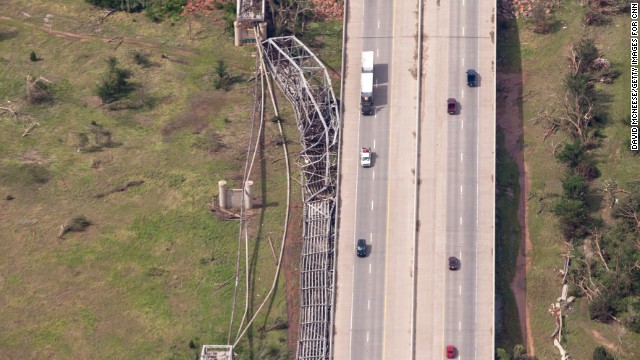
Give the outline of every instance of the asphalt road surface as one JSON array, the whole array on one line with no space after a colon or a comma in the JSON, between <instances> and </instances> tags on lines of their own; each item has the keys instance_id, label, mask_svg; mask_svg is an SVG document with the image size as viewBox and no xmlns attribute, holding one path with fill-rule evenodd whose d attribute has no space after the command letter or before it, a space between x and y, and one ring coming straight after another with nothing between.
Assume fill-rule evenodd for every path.
<instances>
[{"instance_id":1,"label":"asphalt road surface","mask_svg":"<svg viewBox=\"0 0 640 360\"><path fill-rule=\"evenodd\" d=\"M452 345L456 346L458 359L493 359L494 335L494 254L495 94L495 45L492 39L494 3L454 0L446 2L427 2L424 9L425 55L425 68L421 133L421 177L419 219L421 225L419 234L416 309L416 354L435 359L445 358L445 346ZM469 68L476 70L480 78L479 87L471 88L466 85L466 72ZM461 259L461 268L457 271L448 271L447 260L451 255ZM458 101L457 115L449 115L446 110L447 98L454 98Z\"/></svg>"},{"instance_id":2,"label":"asphalt road surface","mask_svg":"<svg viewBox=\"0 0 640 360\"><path fill-rule=\"evenodd\" d=\"M489 52L482 48L490 37L492 4L464 3L460 0L439 4L435 1L425 4L425 51L420 134L420 192L415 185L417 93L417 2L373 0L365 1L349 1L344 111L338 255L337 299L333 351L334 359L379 359L444 358L444 345L451 343L459 349L459 358L491 359L493 354L493 190L495 134L493 63L495 48L490 38ZM359 109L360 53L371 50L375 52L374 79L375 116L361 116ZM481 88L466 88L465 70L474 67L482 76ZM364 145L374 151L373 166L367 169L359 167L359 150ZM454 273L446 270L446 260L452 254L462 259L462 269ZM445 109L448 96L459 100L459 115L449 116ZM356 239L367 239L367 258L355 258ZM419 212L414 210L418 195Z\"/></svg>"}]
</instances>

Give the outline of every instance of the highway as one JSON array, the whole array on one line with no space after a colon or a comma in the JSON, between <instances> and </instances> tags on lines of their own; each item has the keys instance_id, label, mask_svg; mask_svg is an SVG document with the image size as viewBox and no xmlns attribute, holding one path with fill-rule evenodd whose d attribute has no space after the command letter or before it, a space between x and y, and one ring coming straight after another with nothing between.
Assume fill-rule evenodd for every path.
<instances>
[{"instance_id":1,"label":"highway","mask_svg":"<svg viewBox=\"0 0 640 360\"><path fill-rule=\"evenodd\" d=\"M374 116L361 116L356 107L358 146L354 151L357 155L360 146L372 147L375 162L371 168L359 168L356 160L355 221L353 240L365 238L369 246L367 257L353 261L353 290L351 313L351 333L349 359L377 359L384 353L394 354L397 350L395 345L397 334L393 329L405 329L411 326L412 271L410 266L401 267L413 253L413 223L415 215L412 201L406 202L407 198L415 199L415 187L411 170L415 160L415 142L405 141L414 129L415 105L393 96L415 98L416 81L402 64L406 62L406 57L394 53L396 46L403 49L416 43L410 37L396 36L396 32L404 31L404 27L394 27L394 14L398 14L393 2L378 0L367 3L362 12L363 26L362 51L374 51L374 96L376 112ZM405 341L404 351L408 351L409 339L405 333L399 341ZM407 186L390 188L391 184L403 183Z\"/></svg>"},{"instance_id":2,"label":"highway","mask_svg":"<svg viewBox=\"0 0 640 360\"><path fill-rule=\"evenodd\" d=\"M349 1L346 50L347 58L343 108L344 112L337 275L337 297L333 351L334 359L442 359L446 344L456 345L458 359L489 359L493 357L494 228L495 120L495 45L492 40L494 4L460 0L427 2L424 6L422 93L417 97L417 1ZM375 51L374 80L375 116L361 116L359 110L360 53L369 50ZM366 169L359 167L358 158L360 146L372 147L375 154L373 167ZM465 72L470 67L480 73L480 88L467 88ZM360 238L368 240L368 257L355 258L355 241ZM447 258L453 255L461 259L462 268L455 272L447 270ZM458 100L458 115L448 115L445 106L449 96ZM420 121L420 145L418 149L416 123L418 98L421 102ZM415 183L416 160L419 160L419 188Z\"/></svg>"},{"instance_id":3,"label":"highway","mask_svg":"<svg viewBox=\"0 0 640 360\"><path fill-rule=\"evenodd\" d=\"M449 2L427 2L424 9L425 65L421 120L421 176L419 218L420 223L416 301L416 353L435 359L443 358L446 345L454 345L457 349L456 359L493 359L494 335L494 300L495 138L495 47L491 32L496 30L492 15L495 11L495 3L454 0ZM467 87L466 74L467 69L475 69L480 75L479 87ZM446 102L449 97L456 98L459 104L457 115L446 114ZM450 271L446 268L448 256L457 256L461 261L460 271Z\"/></svg>"}]
</instances>

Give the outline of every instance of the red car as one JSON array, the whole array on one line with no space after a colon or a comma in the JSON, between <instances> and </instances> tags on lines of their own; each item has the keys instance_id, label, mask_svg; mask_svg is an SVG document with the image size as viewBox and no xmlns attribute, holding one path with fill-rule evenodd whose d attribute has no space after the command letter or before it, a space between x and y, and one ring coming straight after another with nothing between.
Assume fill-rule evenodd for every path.
<instances>
[{"instance_id":1,"label":"red car","mask_svg":"<svg viewBox=\"0 0 640 360\"><path fill-rule=\"evenodd\" d=\"M447 101L447 110L449 115L455 115L456 113L457 103L455 99L453 98L449 98Z\"/></svg>"},{"instance_id":2,"label":"red car","mask_svg":"<svg viewBox=\"0 0 640 360\"><path fill-rule=\"evenodd\" d=\"M452 359L456 357L457 350L456 349L453 345L447 345L446 348L446 356L448 359Z\"/></svg>"}]
</instances>

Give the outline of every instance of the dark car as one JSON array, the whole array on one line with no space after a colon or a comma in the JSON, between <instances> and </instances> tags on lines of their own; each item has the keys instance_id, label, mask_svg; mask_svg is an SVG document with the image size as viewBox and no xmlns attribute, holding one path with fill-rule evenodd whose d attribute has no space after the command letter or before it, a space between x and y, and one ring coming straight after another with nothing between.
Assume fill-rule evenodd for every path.
<instances>
[{"instance_id":1,"label":"dark car","mask_svg":"<svg viewBox=\"0 0 640 360\"><path fill-rule=\"evenodd\" d=\"M457 103L455 99L453 98L449 98L447 101L447 111L449 115L455 115L456 113Z\"/></svg>"},{"instance_id":2,"label":"dark car","mask_svg":"<svg viewBox=\"0 0 640 360\"><path fill-rule=\"evenodd\" d=\"M453 345L447 345L446 348L446 356L448 359L452 359L456 357L457 350L456 349Z\"/></svg>"},{"instance_id":3,"label":"dark car","mask_svg":"<svg viewBox=\"0 0 640 360\"><path fill-rule=\"evenodd\" d=\"M459 270L460 266L460 260L454 256L450 257L449 256L448 262L449 266L448 264L450 270Z\"/></svg>"},{"instance_id":4,"label":"dark car","mask_svg":"<svg viewBox=\"0 0 640 360\"><path fill-rule=\"evenodd\" d=\"M366 255L366 243L365 239L360 239L357 241L356 252L357 256L360 257L365 257Z\"/></svg>"},{"instance_id":5,"label":"dark car","mask_svg":"<svg viewBox=\"0 0 640 360\"><path fill-rule=\"evenodd\" d=\"M470 69L466 71L467 77L467 85L470 87L476 87L477 85L477 74L474 69Z\"/></svg>"}]
</instances>

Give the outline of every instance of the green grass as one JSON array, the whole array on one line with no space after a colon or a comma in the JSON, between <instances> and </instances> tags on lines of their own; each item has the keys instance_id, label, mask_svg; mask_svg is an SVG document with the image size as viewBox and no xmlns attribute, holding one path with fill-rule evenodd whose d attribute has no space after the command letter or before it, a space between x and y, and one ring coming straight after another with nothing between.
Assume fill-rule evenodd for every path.
<instances>
[{"instance_id":1,"label":"green grass","mask_svg":"<svg viewBox=\"0 0 640 360\"><path fill-rule=\"evenodd\" d=\"M339 78L341 70L342 56L342 20L334 20L330 21L318 22L309 23L301 40L310 47L322 62L330 73L332 79L332 83L336 98L340 97L340 83Z\"/></svg>"},{"instance_id":2,"label":"green grass","mask_svg":"<svg viewBox=\"0 0 640 360\"><path fill-rule=\"evenodd\" d=\"M234 48L231 39L209 18L194 19L195 40L189 40L186 21L151 23L141 14L115 14L106 19L101 32L88 31L93 38L81 41L52 36L31 25L43 25L42 14L54 14L52 29L82 34L89 19L101 13L80 0L34 1L25 10L18 1L3 5L13 20L0 22L0 102L10 105L21 114L17 122L9 115L0 115L0 228L4 229L0 243L0 273L2 277L0 353L9 358L192 359L200 348L190 349L189 342L226 344L234 282L218 287L234 275L238 222L218 220L207 205L217 190L217 181L224 178L237 185L241 180L247 146L249 117L253 103L252 84L245 83L255 64L251 48ZM269 205L250 212L251 304L256 309L271 285L275 265L267 237L279 251L285 203L284 161L281 148L273 145L278 136L276 124L266 122L264 163L254 170L255 194ZM275 295L237 349L240 359L256 359L286 352L287 331L275 330L262 335L255 329L273 324L276 318L287 319L282 278ZM109 111L100 106L93 89L106 69L105 58L116 55L119 65L132 71L138 88L131 96L133 100L143 100L150 106L131 110ZM93 120L112 132L115 146L77 153L73 141L75 133L84 132ZM24 100L24 80L27 74L45 77L53 82L57 100L51 105L28 105ZM232 75L242 78L228 93L214 92L209 78L218 59L224 59ZM68 232L62 240L57 238L60 224L81 213L93 223L85 232ZM194 145L209 129L218 132L225 146L213 155ZM296 154L298 135L291 110L284 110L285 130L291 141L289 153ZM138 67L131 55L136 49L147 53L154 67ZM145 184L99 198L94 197L134 180L143 180ZM117 36L135 38L142 44L128 44L106 43L96 37L111 38ZM242 280L235 324L243 313L245 284ZM27 137L20 135L33 121L40 123ZM186 63L171 62L160 57L162 52L181 59ZM42 60L32 63L27 59L33 49ZM292 201L300 200L296 181ZM26 10L32 17L18 14ZM9 193L16 199L4 200Z\"/></svg>"},{"instance_id":3,"label":"green grass","mask_svg":"<svg viewBox=\"0 0 640 360\"><path fill-rule=\"evenodd\" d=\"M496 291L503 305L502 314L502 331L497 331L496 338L496 346L511 351L516 344L522 344L522 339L517 306L514 295L510 288L517 266L517 259L520 243L521 231L518 216L518 202L520 191L517 165L505 150L503 131L498 130L497 137L497 167L496 222Z\"/></svg>"},{"instance_id":4,"label":"green grass","mask_svg":"<svg viewBox=\"0 0 640 360\"><path fill-rule=\"evenodd\" d=\"M531 321L537 359L557 358L558 352L549 339L549 334L554 330L554 321L547 310L560 294L561 288L556 271L562 264L561 254L566 251L556 224L556 220L550 211L554 197L561 193L560 179L565 169L553 159L550 149L551 143L557 144L566 140L560 133L542 142L545 128L530 121L543 109L559 105L558 99L562 99L562 83L557 79L562 79L568 70L566 56L570 44L586 37L592 37L607 59L615 66L620 66L624 73L613 85L599 85L599 89L611 95L613 99L610 109L611 120L604 131L606 136L602 148L598 149L599 167L602 172L602 177L591 184L596 192L603 179L614 178L622 183L631 179L640 171L640 163L623 146L628 133L624 125L616 120L628 113L629 93L629 73L627 68L629 19L625 16L617 17L612 26L584 28L581 21L585 9L573 2L566 2L556 12L561 25L557 32L545 36L531 33L524 22L518 21L507 34L501 35L503 44L511 47L499 49L501 64L506 71L518 72L522 67L524 81L523 94L530 94L523 101L525 159L529 167L532 197L529 203L529 229L533 248L528 254L533 262L527 278L527 299L531 312ZM578 359L590 358L594 348L602 343L601 339L614 344L618 343L619 326L600 324L589 320L586 300L580 298L567 315L566 347L572 357ZM622 336L622 359L633 359L639 357L640 335L626 331ZM595 336L596 330L602 337Z\"/></svg>"}]
</instances>

